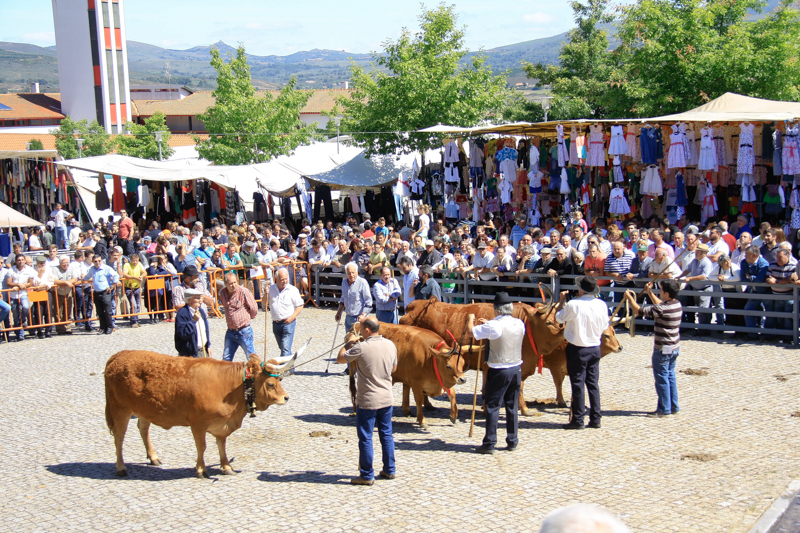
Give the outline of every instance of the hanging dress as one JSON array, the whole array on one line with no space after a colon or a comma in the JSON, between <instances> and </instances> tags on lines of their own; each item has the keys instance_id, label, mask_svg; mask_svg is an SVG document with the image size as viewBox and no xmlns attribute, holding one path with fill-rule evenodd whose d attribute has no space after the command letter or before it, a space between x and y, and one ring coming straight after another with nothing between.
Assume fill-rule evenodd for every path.
<instances>
[{"instance_id":1,"label":"hanging dress","mask_svg":"<svg viewBox=\"0 0 800 533\"><path fill-rule=\"evenodd\" d=\"M751 123L740 123L739 148L737 162L737 174L753 174L755 162L754 143L754 133L755 125Z\"/></svg>"},{"instance_id":2,"label":"hanging dress","mask_svg":"<svg viewBox=\"0 0 800 533\"><path fill-rule=\"evenodd\" d=\"M783 175L782 163L783 133L777 129L772 133L773 145L773 175L778 176Z\"/></svg>"},{"instance_id":3,"label":"hanging dress","mask_svg":"<svg viewBox=\"0 0 800 533\"><path fill-rule=\"evenodd\" d=\"M624 215L631 212L625 193L624 189L620 187L616 187L610 192L609 201L609 213L613 215Z\"/></svg>"},{"instance_id":4,"label":"hanging dress","mask_svg":"<svg viewBox=\"0 0 800 533\"><path fill-rule=\"evenodd\" d=\"M623 129L623 125L611 125L611 138L608 151L608 155L628 155L628 147L624 137Z\"/></svg>"},{"instance_id":5,"label":"hanging dress","mask_svg":"<svg viewBox=\"0 0 800 533\"><path fill-rule=\"evenodd\" d=\"M604 144L603 140L604 136L602 126L599 125L595 126L590 126L589 144L588 151L588 157L586 162L586 166L593 167L605 167L605 161Z\"/></svg>"},{"instance_id":6,"label":"hanging dress","mask_svg":"<svg viewBox=\"0 0 800 533\"><path fill-rule=\"evenodd\" d=\"M644 196L661 196L663 193L663 186L661 177L659 173L659 168L655 165L650 165L645 169L640 190L640 194Z\"/></svg>"},{"instance_id":7,"label":"hanging dress","mask_svg":"<svg viewBox=\"0 0 800 533\"><path fill-rule=\"evenodd\" d=\"M800 131L800 125L795 124L791 126L787 126L785 134L783 136L782 159L782 170L784 175L791 175L800 174L800 145L799 141Z\"/></svg>"},{"instance_id":8,"label":"hanging dress","mask_svg":"<svg viewBox=\"0 0 800 533\"><path fill-rule=\"evenodd\" d=\"M556 127L557 136L558 156L558 167L565 167L569 161L569 152L566 145L564 137L564 130L563 125L559 124Z\"/></svg>"},{"instance_id":9,"label":"hanging dress","mask_svg":"<svg viewBox=\"0 0 800 533\"><path fill-rule=\"evenodd\" d=\"M685 146L683 142L683 136L679 130L679 125L676 124L671 127L673 132L670 136L670 145L667 166L668 169L679 168L685 168L687 165L686 161Z\"/></svg>"},{"instance_id":10,"label":"hanging dress","mask_svg":"<svg viewBox=\"0 0 800 533\"><path fill-rule=\"evenodd\" d=\"M572 124L570 132L569 162L571 166L576 166L580 165L580 159L578 153L577 139L578 135L576 126Z\"/></svg>"},{"instance_id":11,"label":"hanging dress","mask_svg":"<svg viewBox=\"0 0 800 533\"><path fill-rule=\"evenodd\" d=\"M798 189L794 188L791 193L789 202L789 206L793 208L791 217L790 226L794 230L800 229L800 193L798 193Z\"/></svg>"},{"instance_id":12,"label":"hanging dress","mask_svg":"<svg viewBox=\"0 0 800 533\"><path fill-rule=\"evenodd\" d=\"M687 129L685 132L685 144L687 147L687 165L693 166L698 164L698 155L696 139L696 132L692 129Z\"/></svg>"},{"instance_id":13,"label":"hanging dress","mask_svg":"<svg viewBox=\"0 0 800 533\"><path fill-rule=\"evenodd\" d=\"M700 152L698 160L698 169L717 172L719 170L717 156L717 152L713 137L713 130L709 127L705 127L700 130L701 137L700 142Z\"/></svg>"},{"instance_id":14,"label":"hanging dress","mask_svg":"<svg viewBox=\"0 0 800 533\"><path fill-rule=\"evenodd\" d=\"M715 148L717 165L721 167L727 167L727 160L725 148L724 127L713 127L712 134L713 132L713 139Z\"/></svg>"},{"instance_id":15,"label":"hanging dress","mask_svg":"<svg viewBox=\"0 0 800 533\"><path fill-rule=\"evenodd\" d=\"M676 176L676 194L675 205L680 207L688 205L688 199L684 180L682 172L678 172Z\"/></svg>"},{"instance_id":16,"label":"hanging dress","mask_svg":"<svg viewBox=\"0 0 800 533\"><path fill-rule=\"evenodd\" d=\"M640 135L641 157L641 162L644 164L656 164L658 161L658 133L654 127L644 127L639 130Z\"/></svg>"},{"instance_id":17,"label":"hanging dress","mask_svg":"<svg viewBox=\"0 0 800 533\"><path fill-rule=\"evenodd\" d=\"M627 147L627 155L635 161L639 160L641 158L637 158L638 153L637 149L636 136L636 130L637 128L635 124L629 123L627 126L627 130L625 135L625 139Z\"/></svg>"}]
</instances>

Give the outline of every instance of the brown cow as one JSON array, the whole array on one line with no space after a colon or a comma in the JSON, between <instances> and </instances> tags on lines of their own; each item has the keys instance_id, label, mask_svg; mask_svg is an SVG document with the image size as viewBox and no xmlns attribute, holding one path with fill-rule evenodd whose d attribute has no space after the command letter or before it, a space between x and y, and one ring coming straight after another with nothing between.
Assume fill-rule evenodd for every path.
<instances>
[{"instance_id":1,"label":"brown cow","mask_svg":"<svg viewBox=\"0 0 800 533\"><path fill-rule=\"evenodd\" d=\"M562 386L564 378L567 374L566 357L566 340L557 349L543 357L543 367L549 369L556 389L556 399L558 407L567 407L562 392ZM617 338L613 327L609 326L603 333L601 341L601 357L604 357L610 353L617 353L621 351L622 347ZM522 382L520 390L520 408L523 415L527 415L527 407L524 401L523 390L525 379L536 372L538 366L523 363L522 372Z\"/></svg>"},{"instance_id":2,"label":"brown cow","mask_svg":"<svg viewBox=\"0 0 800 533\"><path fill-rule=\"evenodd\" d=\"M128 474L122 455L122 445L131 415L138 416L138 425L151 465L161 465L160 461L153 448L149 433L151 423L166 429L176 426L191 426L198 453L196 468L197 477L208 477L204 459L206 432L216 436L223 475L235 474L228 461L225 448L226 438L240 427L248 408L245 401L244 371L247 367L254 379L256 410L264 411L272 404L284 405L289 399L277 376L289 368L296 358L273 359L263 364L254 353L247 363L231 363L208 358L190 358L169 356L147 351L122 351L112 356L107 363L105 373L106 399L106 423L115 440L117 475L123 477Z\"/></svg>"},{"instance_id":3,"label":"brown cow","mask_svg":"<svg viewBox=\"0 0 800 533\"><path fill-rule=\"evenodd\" d=\"M392 375L393 383L403 383L402 413L406 416L410 416L410 391L413 391L417 410L417 422L424 428L428 427L423 407L432 408L426 397L437 396L443 393L442 385L453 393L448 395L450 402L450 422L456 424L458 412L455 393L451 389L457 384L462 384L466 381L464 377L465 357L461 354L469 348L463 346L460 353L457 346L449 347L441 337L428 330L414 327L380 323L379 334L393 342L397 349L397 368ZM358 335L360 324L356 323L346 337L349 347L360 339ZM351 391L355 408L355 384L354 377L355 365L350 365ZM439 378L435 375L438 369Z\"/></svg>"},{"instance_id":4,"label":"brown cow","mask_svg":"<svg viewBox=\"0 0 800 533\"><path fill-rule=\"evenodd\" d=\"M555 321L555 306L551 304L531 306L515 302L513 316L526 321L526 333L522 347L522 381L534 373L538 367L539 357L536 353L543 355L543 365L549 369L548 360L554 362L552 368L560 368L560 360L556 357L548 359L547 354L554 352L564 343L563 326ZM496 317L492 303L460 304L448 304L439 302L435 297L429 300L415 300L406 309L406 314L400 320L401 324L410 324L430 330L440 335L449 337L448 330L457 339L464 339L464 342L474 342L470 332L465 332L467 321L469 314L475 314L476 318L492 319ZM601 351L608 353L621 350L612 328L605 330ZM523 390L521 386L519 401L520 412L524 417L530 414L523 395ZM476 368L478 356L475 350L470 360L470 368ZM562 372L557 383L555 373L552 377L558 386L563 380ZM530 342L531 336L536 344L536 352Z\"/></svg>"}]
</instances>

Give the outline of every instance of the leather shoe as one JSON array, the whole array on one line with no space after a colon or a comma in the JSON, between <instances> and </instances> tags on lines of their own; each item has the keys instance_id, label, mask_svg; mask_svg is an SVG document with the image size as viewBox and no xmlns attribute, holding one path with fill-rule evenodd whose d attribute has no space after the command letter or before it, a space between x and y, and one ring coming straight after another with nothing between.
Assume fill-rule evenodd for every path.
<instances>
[{"instance_id":1,"label":"leather shoe","mask_svg":"<svg viewBox=\"0 0 800 533\"><path fill-rule=\"evenodd\" d=\"M588 425L589 428L596 429L600 429L601 427L601 423L599 422L590 422Z\"/></svg>"},{"instance_id":2,"label":"leather shoe","mask_svg":"<svg viewBox=\"0 0 800 533\"><path fill-rule=\"evenodd\" d=\"M109 335L111 335L113 332L114 331L110 328L104 331L104 334Z\"/></svg>"},{"instance_id":3,"label":"leather shoe","mask_svg":"<svg viewBox=\"0 0 800 533\"><path fill-rule=\"evenodd\" d=\"M476 449L476 452L480 454L494 454L496 450L495 451L495 447L491 446L482 445Z\"/></svg>"},{"instance_id":4,"label":"leather shoe","mask_svg":"<svg viewBox=\"0 0 800 533\"><path fill-rule=\"evenodd\" d=\"M517 444L509 444L506 449L506 451L511 452L515 451L517 448Z\"/></svg>"},{"instance_id":5,"label":"leather shoe","mask_svg":"<svg viewBox=\"0 0 800 533\"><path fill-rule=\"evenodd\" d=\"M570 422L570 423L562 425L562 429L567 430L583 430L584 426L579 424L575 422Z\"/></svg>"},{"instance_id":6,"label":"leather shoe","mask_svg":"<svg viewBox=\"0 0 800 533\"><path fill-rule=\"evenodd\" d=\"M102 330L102 329L97 332L98 335L102 335L106 334L106 330Z\"/></svg>"},{"instance_id":7,"label":"leather shoe","mask_svg":"<svg viewBox=\"0 0 800 533\"><path fill-rule=\"evenodd\" d=\"M646 414L647 417L654 418L660 418L664 417L669 416L667 413L663 413L656 411L655 412L651 412Z\"/></svg>"},{"instance_id":8,"label":"leather shoe","mask_svg":"<svg viewBox=\"0 0 800 533\"><path fill-rule=\"evenodd\" d=\"M389 474L383 471L380 471L377 477L388 480L391 480L395 479L396 475L394 474Z\"/></svg>"},{"instance_id":9,"label":"leather shoe","mask_svg":"<svg viewBox=\"0 0 800 533\"><path fill-rule=\"evenodd\" d=\"M371 486L374 484L374 480L370 479L366 479L360 476L358 476L351 479L350 483L354 485L362 485Z\"/></svg>"}]
</instances>

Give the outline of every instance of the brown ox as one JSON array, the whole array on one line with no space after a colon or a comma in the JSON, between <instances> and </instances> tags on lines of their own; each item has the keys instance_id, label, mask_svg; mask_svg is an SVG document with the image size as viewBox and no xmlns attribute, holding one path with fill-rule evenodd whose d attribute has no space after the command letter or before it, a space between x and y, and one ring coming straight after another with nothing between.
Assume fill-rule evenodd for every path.
<instances>
[{"instance_id":1,"label":"brown ox","mask_svg":"<svg viewBox=\"0 0 800 533\"><path fill-rule=\"evenodd\" d=\"M243 377L245 365L254 379L256 410L264 411L272 404L283 405L289 399L278 378L271 376L265 372L279 375L295 361L273 360L263 364L254 353L247 363L231 363L208 358L190 358L169 356L147 351L122 351L112 356L107 363L105 373L106 399L106 423L115 440L117 476L127 476L127 471L122 454L123 442L131 415L138 416L138 425L151 465L161 465L152 445L149 432L151 423L166 429L176 426L190 426L196 443L197 454L196 477L208 477L204 459L206 432L216 437L223 474L235 474L228 461L225 448L226 438L240 427L247 410Z\"/></svg>"},{"instance_id":2,"label":"brown ox","mask_svg":"<svg viewBox=\"0 0 800 533\"><path fill-rule=\"evenodd\" d=\"M539 357L536 352L543 355L543 367L560 369L560 360L555 356L548 358L547 354L553 354L565 341L563 334L563 326L555 322L555 306L551 304L532 306L515 302L513 316L526 321L526 332L522 347L522 381L534 374L538 367ZM496 317L492 303L460 304L446 304L433 298L425 301L415 300L406 309L406 313L400 320L401 324L415 325L449 337L448 330L458 340L463 338L465 343L474 342L470 332L465 332L468 316L473 313L478 318L492 319ZM621 349L614 334L613 327L605 331L601 351L617 351ZM519 400L520 412L526 417L529 413L521 385ZM478 352L473 352L470 362L470 368L477 368ZM555 374L552 375L558 391L564 375L562 371L558 382ZM537 346L535 352L530 340L531 336ZM554 363L552 367L548 366L548 360ZM565 405L562 396L559 405Z\"/></svg>"},{"instance_id":3,"label":"brown ox","mask_svg":"<svg viewBox=\"0 0 800 533\"><path fill-rule=\"evenodd\" d=\"M465 358L459 351L457 346L449 347L440 336L428 330L414 327L380 323L379 334L393 342L397 349L397 369L392 375L393 383L403 383L402 413L406 416L410 416L410 391L413 391L417 410L417 421L423 428L428 427L422 407L431 408L427 396L438 396L443 393L442 385L453 393L448 395L450 402L450 422L456 424L458 413L455 394L452 388L457 384L463 384L465 380L464 376ZM360 324L355 323L352 331L347 334L346 339L351 344L361 339L358 335ZM355 408L355 380L354 375L355 365L350 364L351 392ZM463 347L461 353L469 348ZM438 368L439 378L435 375Z\"/></svg>"}]
</instances>

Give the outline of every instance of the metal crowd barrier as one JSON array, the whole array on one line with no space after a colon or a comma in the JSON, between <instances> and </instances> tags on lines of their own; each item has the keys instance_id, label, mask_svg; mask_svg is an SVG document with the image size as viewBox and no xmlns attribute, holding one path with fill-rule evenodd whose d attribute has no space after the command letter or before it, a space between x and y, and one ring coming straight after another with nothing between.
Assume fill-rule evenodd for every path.
<instances>
[{"instance_id":1,"label":"metal crowd barrier","mask_svg":"<svg viewBox=\"0 0 800 533\"><path fill-rule=\"evenodd\" d=\"M772 294L772 285L765 283L707 281L703 282L711 286L711 292L692 289L689 283L684 283L679 295L683 308L684 317L688 314L717 316L718 323L710 323L714 317L709 316L709 323L682 321L681 328L699 331L729 331L734 330L738 333L758 334L772 336L791 337L793 344L798 345L800 329L800 309L797 305L800 287L793 285L791 291L786 294ZM576 275L566 275L551 277L546 274L525 274L529 281L492 281L468 279L461 275L455 279L446 278L440 273L435 273L435 279L441 285L450 284L454 285L452 292L442 291L443 299L452 303L489 302L496 291L505 290L517 301L531 304L543 301L539 289L539 283L552 289L556 301L563 290L577 291L575 284ZM345 278L344 273L335 273L327 269L313 273L315 301L339 305L341 297L341 280ZM635 286L616 286L614 278L600 276L597 280L610 280L612 284L600 286L600 296L611 309L617 305L626 290L640 291L649 279L637 278L631 281ZM734 316L778 319L778 323L789 321L791 328L768 328L764 326L751 327L721 323L724 317ZM789 311L744 310L749 301L760 302L788 302L792 304ZM736 292L726 292L721 289L722 285L728 286L766 288L768 293ZM711 297L711 307L698 307L692 299L698 296ZM724 307L725 299L746 301L741 307ZM636 325L653 326L653 320L637 318ZM374 275L365 275L371 289L380 276ZM403 281L398 269L392 268L393 274L402 287ZM399 308L402 314L402 302Z\"/></svg>"}]
</instances>

